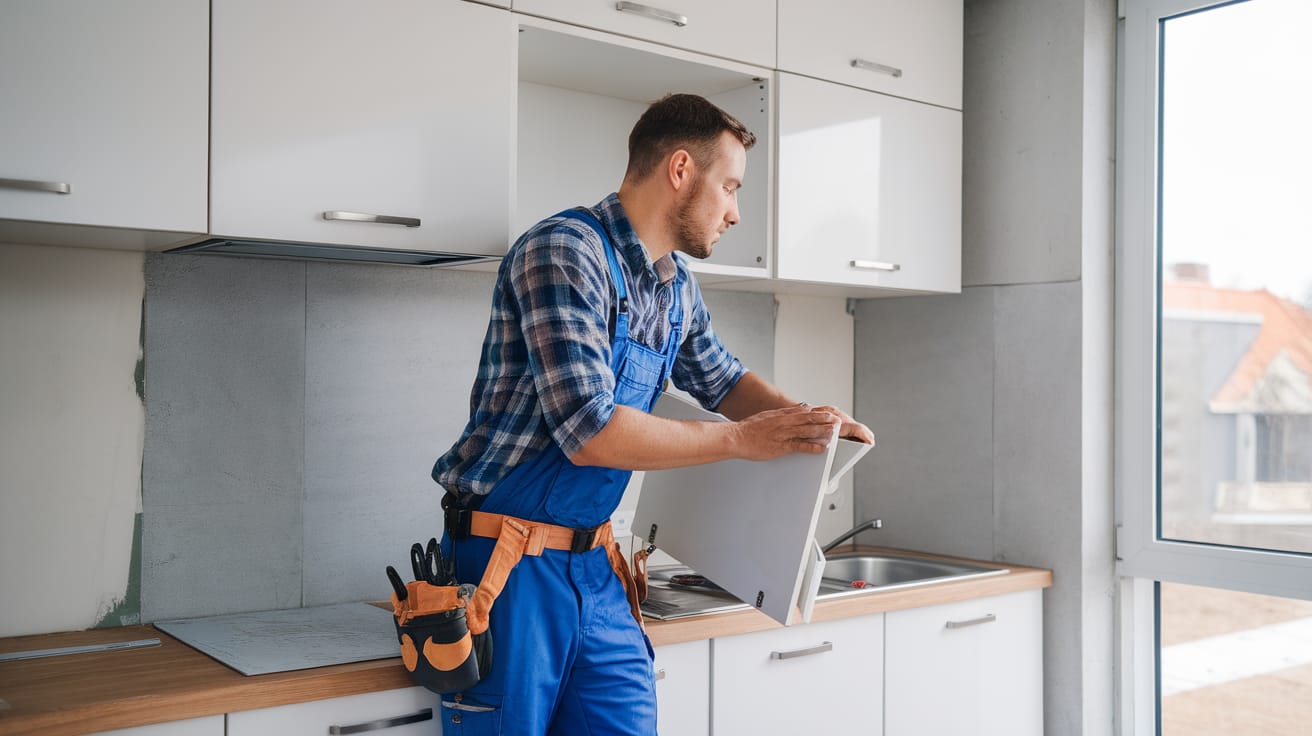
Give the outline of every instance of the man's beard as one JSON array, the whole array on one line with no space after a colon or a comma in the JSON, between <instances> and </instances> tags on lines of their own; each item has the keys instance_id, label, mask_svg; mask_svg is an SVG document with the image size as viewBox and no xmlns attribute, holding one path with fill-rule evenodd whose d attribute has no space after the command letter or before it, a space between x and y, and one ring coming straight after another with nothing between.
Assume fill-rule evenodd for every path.
<instances>
[{"instance_id":1,"label":"man's beard","mask_svg":"<svg viewBox=\"0 0 1312 736\"><path fill-rule=\"evenodd\" d=\"M707 233L697 231L693 213L702 185L701 178L692 180L688 193L673 214L673 223L677 237L676 249L693 258L704 260L711 255L713 243L708 242Z\"/></svg>"}]
</instances>

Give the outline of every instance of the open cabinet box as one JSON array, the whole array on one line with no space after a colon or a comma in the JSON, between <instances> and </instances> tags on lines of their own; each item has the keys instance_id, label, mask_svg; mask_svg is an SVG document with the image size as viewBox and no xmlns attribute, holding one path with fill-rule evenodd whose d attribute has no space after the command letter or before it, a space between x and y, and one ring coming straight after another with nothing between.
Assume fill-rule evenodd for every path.
<instances>
[{"instance_id":1,"label":"open cabinet box","mask_svg":"<svg viewBox=\"0 0 1312 736\"><path fill-rule=\"evenodd\" d=\"M824 496L873 446L834 437L823 454L793 454L767 461L732 460L645 473L632 528L635 536L665 552L783 625L809 621L825 560L814 538ZM658 402L652 414L679 420L726 421L723 417L667 392Z\"/></svg>"},{"instance_id":2,"label":"open cabinet box","mask_svg":"<svg viewBox=\"0 0 1312 736\"><path fill-rule=\"evenodd\" d=\"M702 282L770 277L772 230L772 71L542 19L518 16L518 54L516 188L512 232L521 233L539 220L573 206L593 204L619 188L628 160L627 140L630 130L649 104L672 92L700 94L741 120L757 137L759 143L748 152L746 177L739 195L741 222L724 234L710 259L691 263Z\"/></svg>"}]
</instances>

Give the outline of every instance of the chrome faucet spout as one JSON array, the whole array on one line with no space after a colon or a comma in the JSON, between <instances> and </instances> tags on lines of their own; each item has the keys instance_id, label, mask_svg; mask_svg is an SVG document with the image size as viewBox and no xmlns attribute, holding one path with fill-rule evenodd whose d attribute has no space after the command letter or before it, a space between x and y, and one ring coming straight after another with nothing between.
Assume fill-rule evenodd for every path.
<instances>
[{"instance_id":1,"label":"chrome faucet spout","mask_svg":"<svg viewBox=\"0 0 1312 736\"><path fill-rule=\"evenodd\" d=\"M822 547L822 552L827 554L833 549L844 542L852 538L863 531L882 528L882 519L875 518L865 521L849 530Z\"/></svg>"}]
</instances>

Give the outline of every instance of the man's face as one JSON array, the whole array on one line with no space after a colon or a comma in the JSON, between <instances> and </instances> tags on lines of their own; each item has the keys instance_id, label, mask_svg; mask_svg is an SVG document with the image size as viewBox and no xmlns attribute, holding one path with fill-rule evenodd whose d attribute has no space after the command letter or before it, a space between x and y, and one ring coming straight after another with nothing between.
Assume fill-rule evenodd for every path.
<instances>
[{"instance_id":1,"label":"man's face","mask_svg":"<svg viewBox=\"0 0 1312 736\"><path fill-rule=\"evenodd\" d=\"M739 222L737 195L745 172L746 149L731 133L723 132L718 140L714 159L694 173L694 177L687 187L681 190L673 215L677 237L676 248L690 257L704 259L710 256L714 245L729 227Z\"/></svg>"}]
</instances>

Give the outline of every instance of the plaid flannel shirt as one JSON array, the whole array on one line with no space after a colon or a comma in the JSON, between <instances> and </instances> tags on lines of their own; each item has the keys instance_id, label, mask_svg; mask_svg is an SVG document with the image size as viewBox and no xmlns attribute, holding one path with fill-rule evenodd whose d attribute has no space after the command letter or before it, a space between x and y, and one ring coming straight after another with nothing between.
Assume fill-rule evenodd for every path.
<instances>
[{"instance_id":1,"label":"plaid flannel shirt","mask_svg":"<svg viewBox=\"0 0 1312 736\"><path fill-rule=\"evenodd\" d=\"M434 464L433 479L452 492L486 494L512 469L554 442L570 457L608 423L614 411L614 376L610 367L615 295L602 240L593 229L576 220L552 217L537 224L517 240L501 263L493 296L489 326L483 344L479 370L471 394L471 417L457 443ZM653 264L632 228L616 194L611 194L590 210L606 228L616 251L628 290L631 338L660 351L670 331L668 314L676 269L683 271L684 334L672 374L672 382L708 408L716 407L747 370L725 347L714 332L698 286L680 254L670 254Z\"/></svg>"}]
</instances>

